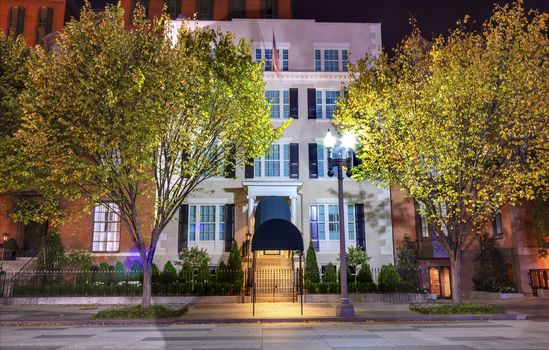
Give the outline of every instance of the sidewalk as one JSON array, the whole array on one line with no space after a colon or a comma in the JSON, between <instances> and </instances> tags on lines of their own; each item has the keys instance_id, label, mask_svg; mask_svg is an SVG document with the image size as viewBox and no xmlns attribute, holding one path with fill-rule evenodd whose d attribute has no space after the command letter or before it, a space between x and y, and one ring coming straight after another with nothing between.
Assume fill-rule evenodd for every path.
<instances>
[{"instance_id":1,"label":"sidewalk","mask_svg":"<svg viewBox=\"0 0 549 350\"><path fill-rule=\"evenodd\" d=\"M96 320L92 317L99 311L113 306L26 305L0 305L0 324L4 326L15 325L47 325L120 324L141 324L204 323L246 323L269 322L332 322L336 321L365 322L448 321L457 321L487 319L509 320L524 319L525 315L517 314L516 310L511 310L517 305L510 305L510 313L503 315L466 315L432 316L424 315L408 310L409 304L373 303L365 303L355 304L356 317L342 319L335 316L336 303L305 303L302 316L299 303L257 303L254 317L252 313L253 304L249 303L232 303L230 304L218 304L172 305L177 307L188 306L188 311L183 317L174 319L154 320L142 320L138 319L122 320ZM527 309L539 309L540 305L531 302L523 307Z\"/></svg>"}]
</instances>

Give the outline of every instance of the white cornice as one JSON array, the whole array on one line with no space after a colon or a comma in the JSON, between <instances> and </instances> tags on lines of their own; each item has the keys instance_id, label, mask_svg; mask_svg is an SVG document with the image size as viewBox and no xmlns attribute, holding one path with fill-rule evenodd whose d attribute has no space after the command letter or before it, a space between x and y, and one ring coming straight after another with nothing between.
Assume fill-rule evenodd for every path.
<instances>
[{"instance_id":1,"label":"white cornice","mask_svg":"<svg viewBox=\"0 0 549 350\"><path fill-rule=\"evenodd\" d=\"M334 81L345 82L349 80L349 72L280 72L278 75L274 72L269 71L264 73L264 81L317 81L321 80L326 81Z\"/></svg>"}]
</instances>

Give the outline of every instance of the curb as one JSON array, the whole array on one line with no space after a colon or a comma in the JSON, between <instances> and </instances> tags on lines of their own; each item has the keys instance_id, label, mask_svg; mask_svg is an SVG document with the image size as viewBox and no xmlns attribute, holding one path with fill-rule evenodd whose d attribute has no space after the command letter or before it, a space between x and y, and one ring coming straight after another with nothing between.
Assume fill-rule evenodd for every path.
<instances>
[{"instance_id":1,"label":"curb","mask_svg":"<svg viewBox=\"0 0 549 350\"><path fill-rule=\"evenodd\" d=\"M51 325L74 326L97 325L112 326L121 325L161 325L184 324L246 324L279 323L308 323L315 322L319 323L348 322L378 322L382 323L399 322L430 322L453 321L502 320L527 320L527 315L519 313L510 313L508 314L470 315L421 315L390 317L379 316L377 317L333 317L269 318L260 317L254 318L198 318L156 319L100 319L78 320L46 320L42 321L32 320L15 320L1 321L0 326L40 326Z\"/></svg>"}]
</instances>

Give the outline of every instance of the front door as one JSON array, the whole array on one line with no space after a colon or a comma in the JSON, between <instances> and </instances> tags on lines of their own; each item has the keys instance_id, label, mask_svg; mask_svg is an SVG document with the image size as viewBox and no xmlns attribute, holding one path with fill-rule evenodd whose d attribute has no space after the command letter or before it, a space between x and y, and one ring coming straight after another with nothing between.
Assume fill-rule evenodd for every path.
<instances>
[{"instance_id":1,"label":"front door","mask_svg":"<svg viewBox=\"0 0 549 350\"><path fill-rule=\"evenodd\" d=\"M43 239L46 233L47 229L47 222L43 223L31 222L28 224L24 225L24 229L22 249L21 255L25 257L32 257L37 254L42 245Z\"/></svg>"},{"instance_id":2,"label":"front door","mask_svg":"<svg viewBox=\"0 0 549 350\"><path fill-rule=\"evenodd\" d=\"M441 297L447 298L451 297L450 272L448 267L440 267L429 267L429 276L431 289L431 293L437 295Z\"/></svg>"}]
</instances>

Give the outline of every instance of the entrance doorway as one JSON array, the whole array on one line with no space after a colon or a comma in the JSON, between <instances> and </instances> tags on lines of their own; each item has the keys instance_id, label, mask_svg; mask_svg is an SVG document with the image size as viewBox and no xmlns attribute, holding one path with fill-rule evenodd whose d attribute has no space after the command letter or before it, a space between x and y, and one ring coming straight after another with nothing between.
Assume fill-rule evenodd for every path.
<instances>
[{"instance_id":1,"label":"entrance doorway","mask_svg":"<svg viewBox=\"0 0 549 350\"><path fill-rule=\"evenodd\" d=\"M451 297L450 271L448 267L444 267L439 266L435 267L429 267L429 277L431 289L431 293L437 295L441 297L447 298Z\"/></svg>"},{"instance_id":2,"label":"entrance doorway","mask_svg":"<svg viewBox=\"0 0 549 350\"><path fill-rule=\"evenodd\" d=\"M21 256L26 257L32 257L36 255L40 249L45 235L46 235L48 224L47 222L41 223L31 222L23 226L23 238Z\"/></svg>"}]
</instances>

